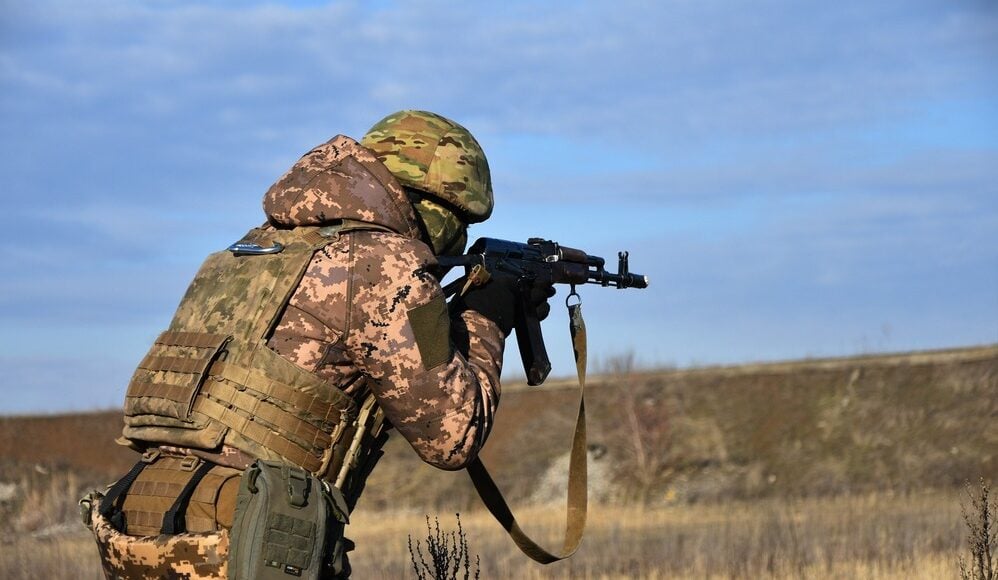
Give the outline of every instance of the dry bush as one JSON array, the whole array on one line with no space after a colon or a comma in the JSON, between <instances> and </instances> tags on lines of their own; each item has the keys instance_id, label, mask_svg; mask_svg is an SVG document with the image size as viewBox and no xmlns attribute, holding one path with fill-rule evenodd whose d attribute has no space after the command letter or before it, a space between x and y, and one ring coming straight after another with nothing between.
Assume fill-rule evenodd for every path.
<instances>
[{"instance_id":1,"label":"dry bush","mask_svg":"<svg viewBox=\"0 0 998 580\"><path fill-rule=\"evenodd\" d=\"M425 537L426 549L430 560L428 564L422 550L422 542L417 539L414 545L412 535L408 535L408 548L412 566L418 580L456 580L460 578L467 580L473 576L476 580L480 577L480 558L476 554L474 568L471 564L471 554L468 547L467 536L461 524L460 514L456 514L457 524L457 531L445 532L441 530L438 518L434 517L434 523L431 527L429 516L425 516L427 532Z\"/></svg>"},{"instance_id":2,"label":"dry bush","mask_svg":"<svg viewBox=\"0 0 998 580\"><path fill-rule=\"evenodd\" d=\"M968 481L966 485L966 492L969 504L961 504L961 512L968 531L966 540L970 554L969 562L962 555L958 561L961 580L996 580L996 555L998 555L998 507L998 498L992 498L990 485L981 477L978 487L974 489Z\"/></svg>"},{"instance_id":3,"label":"dry bush","mask_svg":"<svg viewBox=\"0 0 998 580\"><path fill-rule=\"evenodd\" d=\"M654 492L668 477L669 466L683 461L673 455L674 448L667 402L654 390L642 382L635 370L635 358L633 352L628 354L610 358L606 365L610 379L620 395L615 414L621 419L603 424L607 429L604 436L617 453L615 460L620 499L626 502L648 503L652 499Z\"/></svg>"}]
</instances>

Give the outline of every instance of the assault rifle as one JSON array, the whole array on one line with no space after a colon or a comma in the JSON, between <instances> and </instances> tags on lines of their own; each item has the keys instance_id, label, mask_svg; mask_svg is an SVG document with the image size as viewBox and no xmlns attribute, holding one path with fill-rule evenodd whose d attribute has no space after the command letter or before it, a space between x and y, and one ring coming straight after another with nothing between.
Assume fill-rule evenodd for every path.
<instances>
[{"instance_id":1,"label":"assault rifle","mask_svg":"<svg viewBox=\"0 0 998 580\"><path fill-rule=\"evenodd\" d=\"M517 276L521 298L514 325L519 349L529 385L541 385L551 371L551 366L543 340L540 323L533 308L528 307L530 289L534 286L545 287L555 284L568 284L572 287L569 297L576 296L575 286L586 284L597 284L606 287L647 289L648 277L629 272L628 252L619 252L617 273L606 271L604 258L587 254L585 251L562 246L555 242L538 238L530 238L526 244L493 238L479 238L469 249L465 256L439 256L438 261L443 268L462 266L466 267L466 275L448 284L443 291L448 296L474 285L481 285L488 281L491 272L503 272Z\"/></svg>"}]
</instances>

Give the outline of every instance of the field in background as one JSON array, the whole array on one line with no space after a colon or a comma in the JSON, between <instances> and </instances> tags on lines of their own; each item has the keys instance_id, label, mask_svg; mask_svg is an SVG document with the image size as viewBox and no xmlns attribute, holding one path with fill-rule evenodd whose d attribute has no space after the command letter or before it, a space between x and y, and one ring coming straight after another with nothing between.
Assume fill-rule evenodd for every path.
<instances>
[{"instance_id":1,"label":"field in background","mask_svg":"<svg viewBox=\"0 0 998 580\"><path fill-rule=\"evenodd\" d=\"M940 578L956 576L956 557L961 548L963 532L957 494L936 492L903 496L874 495L789 501L773 499L647 509L619 506L594 506L586 539L580 551L568 561L545 567L532 563L520 554L489 514L479 511L462 513L461 520L468 537L471 552L480 556L482 578L842 578ZM407 543L408 536L421 540L427 532L422 513L358 512L349 532L360 548L351 556L357 578L413 578ZM78 529L67 530L55 537L24 538L0 545L0 578L101 578L92 539ZM560 509L533 507L519 514L527 529L555 545L560 539L563 516ZM442 528L455 529L454 514L438 514Z\"/></svg>"},{"instance_id":2,"label":"field in background","mask_svg":"<svg viewBox=\"0 0 998 580\"><path fill-rule=\"evenodd\" d=\"M589 578L826 577L938 578L953 575L955 555L962 537L958 503L952 494L936 493L901 497L878 495L849 498L828 498L793 501L775 500L739 501L701 506L688 505L647 509L618 506L594 506L584 546L570 560L545 567L526 560L487 513L462 514L462 523L468 532L471 551L481 554L483 578ZM362 551L355 558L360 577L404 578L410 558L403 540L411 533L415 539L425 536L425 527L418 514L373 524L375 515L370 519L358 517L357 541L360 546L384 546L384 551ZM519 514L527 529L545 538L551 548L557 547L562 537L563 510L534 508ZM454 516L441 515L442 526L454 527Z\"/></svg>"},{"instance_id":3,"label":"field in background","mask_svg":"<svg viewBox=\"0 0 998 580\"><path fill-rule=\"evenodd\" d=\"M482 577L674 578L735 577L926 578L953 577L964 534L959 513L961 483L970 478L998 479L998 346L940 352L675 371L636 372L624 358L610 363L614 373L594 378L589 392L592 517L582 551L567 562L541 568L520 555L501 529L481 510L465 474L442 472L423 465L400 438L394 436L354 516L350 532L359 547L353 558L358 577L412 577L406 540L425 537L424 514L439 515L443 528L455 528L453 514L460 511L472 551L482 556ZM95 548L79 526L75 501L84 491L115 479L133 464L134 453L112 444L120 425L119 411L66 416L0 418L0 578L98 578ZM566 380L539 389L507 386L493 435L482 454L527 527L555 546L561 532L560 506L576 394Z\"/></svg>"}]
</instances>

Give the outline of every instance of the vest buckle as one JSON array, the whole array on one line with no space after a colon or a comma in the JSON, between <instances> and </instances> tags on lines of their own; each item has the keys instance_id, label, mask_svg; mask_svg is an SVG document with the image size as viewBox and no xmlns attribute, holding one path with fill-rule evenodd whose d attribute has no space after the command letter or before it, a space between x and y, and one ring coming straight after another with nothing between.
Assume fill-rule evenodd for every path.
<instances>
[{"instance_id":1,"label":"vest buckle","mask_svg":"<svg viewBox=\"0 0 998 580\"><path fill-rule=\"evenodd\" d=\"M272 247L263 247L258 244L250 242L239 241L229 246L227 250L236 256L251 255L264 255L280 253L285 248L280 242L274 242Z\"/></svg>"},{"instance_id":2,"label":"vest buckle","mask_svg":"<svg viewBox=\"0 0 998 580\"><path fill-rule=\"evenodd\" d=\"M154 463L161 455L161 451L158 447L148 449L142 454L141 459L142 463L150 464Z\"/></svg>"},{"instance_id":3,"label":"vest buckle","mask_svg":"<svg viewBox=\"0 0 998 580\"><path fill-rule=\"evenodd\" d=\"M194 471L201 463L202 459L196 456L188 455L183 458L180 463L180 467L183 471L190 472Z\"/></svg>"}]
</instances>

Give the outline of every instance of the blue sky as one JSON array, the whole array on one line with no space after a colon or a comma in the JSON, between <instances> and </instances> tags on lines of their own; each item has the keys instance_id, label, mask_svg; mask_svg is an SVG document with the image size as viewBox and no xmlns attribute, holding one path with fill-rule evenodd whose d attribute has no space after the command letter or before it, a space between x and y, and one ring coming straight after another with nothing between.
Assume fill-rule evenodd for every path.
<instances>
[{"instance_id":1,"label":"blue sky","mask_svg":"<svg viewBox=\"0 0 998 580\"><path fill-rule=\"evenodd\" d=\"M393 110L418 107L447 115L473 130L490 157L497 199L495 217L471 233L516 239L540 235L610 257L630 249L633 269L650 275L654 286L643 293L587 288L583 294L594 356L601 359L632 351L643 365L724 363L996 343L998 335L998 6L987 1L699 2L310 2L276 3L107 0L2 2L0 27L0 152L7 240L0 248L0 414L108 407L119 404L132 368L168 318L201 260L264 219L259 203L265 189L305 151L339 132L358 137L375 121ZM557 375L572 372L565 318L558 308L545 328ZM513 347L506 368L519 371Z\"/></svg>"}]
</instances>

